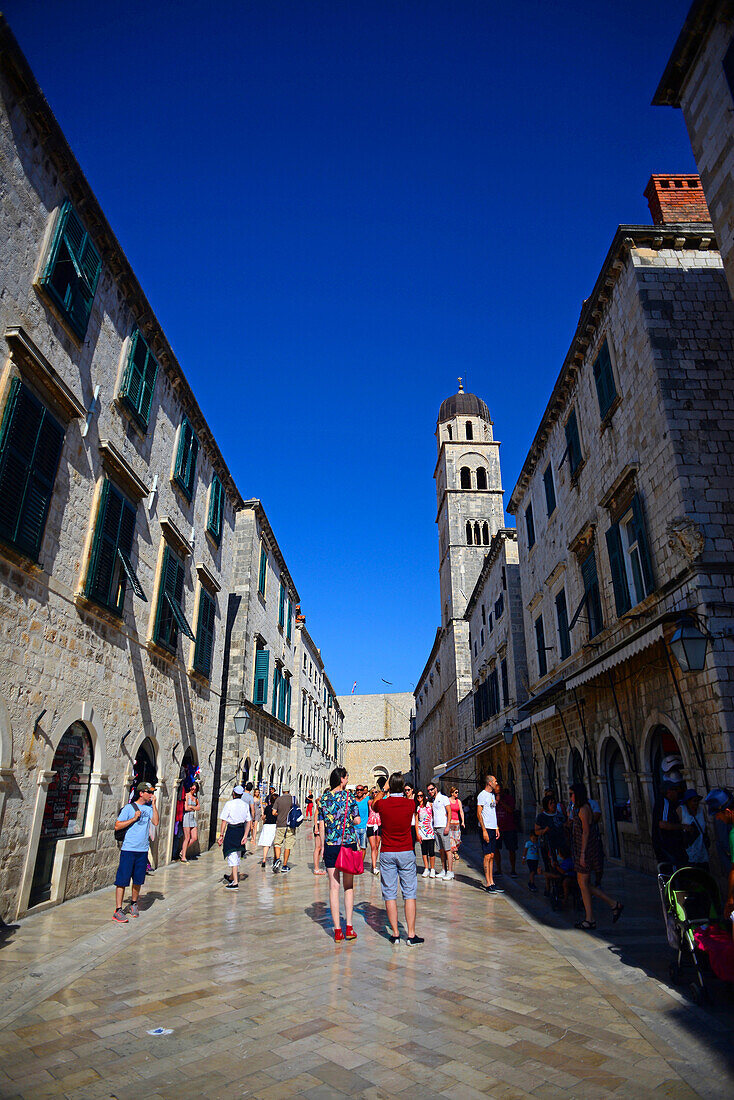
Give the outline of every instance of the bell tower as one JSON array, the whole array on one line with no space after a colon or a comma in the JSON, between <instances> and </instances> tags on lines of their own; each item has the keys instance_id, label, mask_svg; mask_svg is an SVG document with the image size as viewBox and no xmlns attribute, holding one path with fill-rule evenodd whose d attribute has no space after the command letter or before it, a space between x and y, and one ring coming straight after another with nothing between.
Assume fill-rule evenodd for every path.
<instances>
[{"instance_id":1,"label":"bell tower","mask_svg":"<svg viewBox=\"0 0 734 1100\"><path fill-rule=\"evenodd\" d=\"M503 494L499 458L499 442L493 439L492 420L486 403L477 396L465 392L459 377L459 391L444 401L440 408L436 429L438 456L434 476L436 481L440 571L441 625L444 630L451 624L461 633L466 625L463 616L493 536L504 524Z\"/></svg>"}]
</instances>

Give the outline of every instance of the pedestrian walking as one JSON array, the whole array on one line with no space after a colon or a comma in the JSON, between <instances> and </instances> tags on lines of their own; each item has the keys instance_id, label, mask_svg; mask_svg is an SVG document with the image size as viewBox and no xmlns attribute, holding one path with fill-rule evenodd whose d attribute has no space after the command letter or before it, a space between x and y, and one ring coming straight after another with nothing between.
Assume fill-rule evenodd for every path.
<instances>
[{"instance_id":1,"label":"pedestrian walking","mask_svg":"<svg viewBox=\"0 0 734 1100\"><path fill-rule=\"evenodd\" d=\"M261 819L262 821L262 801L259 788L255 787L253 791L253 804L251 809L252 815L252 825L249 837L253 854L255 852L258 844L258 835Z\"/></svg>"},{"instance_id":2,"label":"pedestrian walking","mask_svg":"<svg viewBox=\"0 0 734 1100\"><path fill-rule=\"evenodd\" d=\"M734 793L730 790L722 788L714 788L706 794L705 803L709 814L727 829L727 852L730 864L727 882L727 889L724 910L724 917L732 922L732 934L734 938Z\"/></svg>"},{"instance_id":3,"label":"pedestrian walking","mask_svg":"<svg viewBox=\"0 0 734 1100\"><path fill-rule=\"evenodd\" d=\"M400 939L397 912L397 900L398 882L403 897L405 918L408 933L407 944L412 947L423 943L424 939L416 935L416 914L417 876L414 850L411 835L411 828L415 814L415 805L413 799L406 799L404 778L401 772L394 772L389 777L387 794L383 791L376 795L374 802L379 809L381 821L381 847L380 860L381 888L389 925L389 936L391 944L398 944Z\"/></svg>"},{"instance_id":4,"label":"pedestrian walking","mask_svg":"<svg viewBox=\"0 0 734 1100\"><path fill-rule=\"evenodd\" d=\"M243 856L247 854L247 842L250 836L255 837L254 802L253 783L249 781L244 784L245 792L241 800L246 803L250 812L250 819L246 824L243 845Z\"/></svg>"},{"instance_id":5,"label":"pedestrian walking","mask_svg":"<svg viewBox=\"0 0 734 1100\"><path fill-rule=\"evenodd\" d=\"M363 863L366 854L367 842L367 831L369 811L369 804L368 791L366 786L360 784L355 787L355 796L359 813L359 822L357 826L357 833L358 847L362 851Z\"/></svg>"},{"instance_id":6,"label":"pedestrian walking","mask_svg":"<svg viewBox=\"0 0 734 1100\"><path fill-rule=\"evenodd\" d=\"M314 875L319 876L323 876L327 874L326 870L321 869L320 865L323 855L323 840L319 822L318 810L319 812L320 799L316 798L311 804L312 813L311 818L311 825L314 848L313 857Z\"/></svg>"},{"instance_id":7,"label":"pedestrian walking","mask_svg":"<svg viewBox=\"0 0 734 1100\"><path fill-rule=\"evenodd\" d=\"M459 793L457 788L453 787L450 791L449 806L449 834L451 842L451 852L454 862L459 859L459 850L462 838L462 831L464 827L464 815L462 803L459 799Z\"/></svg>"},{"instance_id":8,"label":"pedestrian walking","mask_svg":"<svg viewBox=\"0 0 734 1100\"><path fill-rule=\"evenodd\" d=\"M115 824L115 833L123 837L117 874L115 879L116 893L114 920L119 923L128 923L128 918L123 909L124 890L132 882L130 916L136 919L139 915L139 895L146 876L151 827L158 827L159 817L155 797L155 788L149 783L141 782L136 787L137 799L123 807Z\"/></svg>"},{"instance_id":9,"label":"pedestrian walking","mask_svg":"<svg viewBox=\"0 0 734 1100\"><path fill-rule=\"evenodd\" d=\"M372 870L373 875L379 875L379 862L380 836L381 826L379 813L375 810L373 801L380 788L374 787L370 792L369 798L370 802L369 808L367 830L368 840L370 847Z\"/></svg>"},{"instance_id":10,"label":"pedestrian walking","mask_svg":"<svg viewBox=\"0 0 734 1100\"><path fill-rule=\"evenodd\" d=\"M612 920L615 924L621 916L624 906L607 895L601 888L591 884L591 874L602 868L601 841L598 825L594 820L585 785L581 783L571 785L570 795L574 808L572 832L573 848L573 861L585 911L585 918L577 922L575 927L588 931L595 929L596 924L593 918L592 896L598 898L608 904L612 910Z\"/></svg>"},{"instance_id":11,"label":"pedestrian walking","mask_svg":"<svg viewBox=\"0 0 734 1100\"><path fill-rule=\"evenodd\" d=\"M359 813L354 795L347 790L348 774L344 767L338 766L332 770L330 777L330 789L321 796L318 813L323 845L323 857L329 881L329 900L334 929L334 941L339 942L357 939L352 922L353 918L354 896L353 873L337 871L336 864L341 846L358 850L356 826L359 819ZM346 919L346 930L342 931L341 924L339 894L340 882L343 887Z\"/></svg>"},{"instance_id":12,"label":"pedestrian walking","mask_svg":"<svg viewBox=\"0 0 734 1100\"><path fill-rule=\"evenodd\" d=\"M296 836L296 830L288 824L288 818L292 808L297 803L287 787L278 797L273 804L273 809L276 816L276 827L274 845L273 873L285 874L290 872L288 861L290 853L294 845Z\"/></svg>"},{"instance_id":13,"label":"pedestrian walking","mask_svg":"<svg viewBox=\"0 0 734 1100\"><path fill-rule=\"evenodd\" d=\"M675 869L686 865L687 860L685 831L679 815L679 807L682 785L675 772L663 777L661 794L653 807L652 842L656 857L658 861L672 864Z\"/></svg>"},{"instance_id":14,"label":"pedestrian walking","mask_svg":"<svg viewBox=\"0 0 734 1100\"><path fill-rule=\"evenodd\" d=\"M497 820L496 795L499 788L499 784L493 775L486 775L485 780L485 788L477 797L477 817L480 827L486 892L494 894L505 892L494 883L493 865L497 842L500 835Z\"/></svg>"},{"instance_id":15,"label":"pedestrian walking","mask_svg":"<svg viewBox=\"0 0 734 1100\"><path fill-rule=\"evenodd\" d=\"M524 848L523 862L526 863L529 874L528 889L532 892L537 892L537 888L534 881L538 869L539 859L539 850L538 839L535 825L529 838L525 843Z\"/></svg>"},{"instance_id":16,"label":"pedestrian walking","mask_svg":"<svg viewBox=\"0 0 734 1100\"><path fill-rule=\"evenodd\" d=\"M232 798L226 802L221 812L218 844L222 847L223 855L231 870L231 876L228 881L225 875L225 887L229 889L237 889L239 884L239 866L245 834L245 826L251 820L249 804L243 800L244 788L240 785L236 785L233 790Z\"/></svg>"},{"instance_id":17,"label":"pedestrian walking","mask_svg":"<svg viewBox=\"0 0 734 1100\"><path fill-rule=\"evenodd\" d=\"M701 797L694 789L689 789L682 796L679 810L681 822L685 828L686 849L688 865L698 867L705 870L709 870L709 862L708 851L709 843Z\"/></svg>"},{"instance_id":18,"label":"pedestrian walking","mask_svg":"<svg viewBox=\"0 0 734 1100\"><path fill-rule=\"evenodd\" d=\"M263 803L262 810L262 819L263 823L260 831L259 842L259 846L263 848L261 863L261 867L265 868L269 850L275 838L276 830L276 816L274 810L274 805L276 798L276 792L274 787L270 787L269 793Z\"/></svg>"},{"instance_id":19,"label":"pedestrian walking","mask_svg":"<svg viewBox=\"0 0 734 1100\"><path fill-rule=\"evenodd\" d=\"M187 854L190 845L196 843L198 836L196 814L199 808L199 784L195 781L189 790L184 793L184 812L182 822L184 838L179 862L188 863Z\"/></svg>"},{"instance_id":20,"label":"pedestrian walking","mask_svg":"<svg viewBox=\"0 0 734 1100\"><path fill-rule=\"evenodd\" d=\"M439 791L435 783L431 780L427 785L426 789L429 802L432 806L435 842L441 859L442 869L436 877L441 880L447 881L454 878L448 812L449 798Z\"/></svg>"},{"instance_id":21,"label":"pedestrian walking","mask_svg":"<svg viewBox=\"0 0 734 1100\"><path fill-rule=\"evenodd\" d=\"M423 878L435 878L435 840L433 824L433 815L432 806L427 800L424 791L418 791L416 798L417 802L417 808L415 814L415 828L421 847L421 852L424 865Z\"/></svg>"},{"instance_id":22,"label":"pedestrian walking","mask_svg":"<svg viewBox=\"0 0 734 1100\"><path fill-rule=\"evenodd\" d=\"M499 790L496 797L497 805L497 817L500 834L497 844L494 870L495 874L502 874L502 862L501 853L503 849L507 852L510 866L510 876L516 879L516 856L518 844L517 815L515 800L511 792L500 784L498 784Z\"/></svg>"}]
</instances>

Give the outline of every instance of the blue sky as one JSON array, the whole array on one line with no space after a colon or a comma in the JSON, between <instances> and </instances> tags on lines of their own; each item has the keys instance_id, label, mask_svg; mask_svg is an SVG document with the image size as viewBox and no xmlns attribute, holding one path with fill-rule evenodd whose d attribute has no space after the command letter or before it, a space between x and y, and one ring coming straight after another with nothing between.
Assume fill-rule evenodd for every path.
<instances>
[{"instance_id":1,"label":"blue sky","mask_svg":"<svg viewBox=\"0 0 734 1100\"><path fill-rule=\"evenodd\" d=\"M440 401L455 390L458 375L490 404L508 497L617 223L650 221L642 191L651 173L696 171L682 116L649 103L690 3L686 0L621 0L595 8L585 3L497 5L484 0L378 0L104 3L45 4L6 0L4 12L172 344L244 496L261 498L300 592L308 626L338 693L389 690L412 690L428 655L439 618L434 429Z\"/></svg>"}]
</instances>

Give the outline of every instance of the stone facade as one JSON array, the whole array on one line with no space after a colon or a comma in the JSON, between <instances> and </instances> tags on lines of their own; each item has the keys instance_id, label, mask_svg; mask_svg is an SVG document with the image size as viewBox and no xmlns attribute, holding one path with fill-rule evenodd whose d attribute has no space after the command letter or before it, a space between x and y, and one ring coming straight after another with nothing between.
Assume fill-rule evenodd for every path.
<instances>
[{"instance_id":1,"label":"stone facade","mask_svg":"<svg viewBox=\"0 0 734 1100\"><path fill-rule=\"evenodd\" d=\"M537 797L546 785L565 790L572 779L585 779L601 803L607 854L635 868L654 868L649 826L664 754L678 753L686 780L700 789L734 781L732 692L732 600L734 397L734 310L710 223L620 227L591 295L584 304L576 333L512 496L508 511L517 516L530 697L515 730L528 736ZM668 648L683 613L710 636L705 670L683 672ZM521 767L520 743L496 751L493 765Z\"/></svg>"},{"instance_id":2,"label":"stone facade","mask_svg":"<svg viewBox=\"0 0 734 1100\"><path fill-rule=\"evenodd\" d=\"M343 714L324 669L321 653L310 636L304 620L297 622L298 643L296 685L299 712L296 737L294 741L294 774L297 778L297 792L300 798L311 792L316 794L328 788L331 769L343 761L344 749Z\"/></svg>"},{"instance_id":3,"label":"stone facade","mask_svg":"<svg viewBox=\"0 0 734 1100\"><path fill-rule=\"evenodd\" d=\"M424 785L439 763L449 760L466 746L465 738L471 736L468 707L462 703L472 689L468 626L464 616L469 596L477 580L492 539L504 522L498 441L493 438L492 421L485 402L461 389L442 403L436 429L438 457L434 475L436 481L441 620L429 658L419 678L415 693L415 745L414 762L417 782Z\"/></svg>"},{"instance_id":4,"label":"stone facade","mask_svg":"<svg viewBox=\"0 0 734 1100\"><path fill-rule=\"evenodd\" d=\"M387 693L371 695L348 695L340 697L338 701L344 715L344 764L349 773L350 786L362 782L371 786L380 777L387 777L394 771L409 772L411 767L411 724L414 700L412 693Z\"/></svg>"},{"instance_id":5,"label":"stone facade","mask_svg":"<svg viewBox=\"0 0 734 1100\"><path fill-rule=\"evenodd\" d=\"M206 833L212 794L211 758L217 742L227 594L230 587L235 513L242 501L181 369L133 273L4 20L0 19L0 265L4 275L0 302L0 486L3 533L0 545L0 892L2 916L13 919L34 904L49 905L111 882L118 854L112 826L140 768L157 779L161 822L150 855L157 863L171 858L174 842L174 810L184 762L201 765L203 793L200 825ZM201 616L213 601L213 641L210 660L180 629L162 633L161 622L172 623L162 575L170 553L179 564L181 586L174 598L188 627L203 641ZM122 394L130 376L133 345L145 360L146 346L158 364L149 410L133 412ZM38 519L40 536L32 553L9 518L16 507L25 524ZM133 523L130 543L113 521L112 500ZM223 489L221 519L210 532L215 480ZM61 250L79 248L85 273L77 275ZM71 287L69 300L58 297L62 274ZM183 453L182 433L194 429L199 454L190 439ZM31 436L25 416L44 426ZM60 440L57 470L52 439Z\"/></svg>"},{"instance_id":6,"label":"stone facade","mask_svg":"<svg viewBox=\"0 0 734 1100\"><path fill-rule=\"evenodd\" d=\"M682 110L706 196L730 289L734 296L734 5L720 0L696 0L691 8L653 100L653 104L675 106Z\"/></svg>"}]
</instances>

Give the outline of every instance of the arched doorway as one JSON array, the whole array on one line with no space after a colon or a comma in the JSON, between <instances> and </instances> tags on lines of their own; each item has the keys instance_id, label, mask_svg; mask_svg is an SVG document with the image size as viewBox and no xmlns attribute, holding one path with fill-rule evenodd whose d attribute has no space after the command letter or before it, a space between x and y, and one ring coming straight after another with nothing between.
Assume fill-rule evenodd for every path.
<instances>
[{"instance_id":1,"label":"arched doorway","mask_svg":"<svg viewBox=\"0 0 734 1100\"><path fill-rule=\"evenodd\" d=\"M625 767L621 751L615 742L609 742L604 757L605 793L607 805L607 830L612 856L618 858L621 853L618 828L619 822L627 822L631 820L631 813L629 792L624 773Z\"/></svg>"},{"instance_id":2,"label":"arched doorway","mask_svg":"<svg viewBox=\"0 0 734 1100\"><path fill-rule=\"evenodd\" d=\"M261 785L263 779L264 767L264 763L262 758L259 763L257 774L257 779L258 785Z\"/></svg>"},{"instance_id":3,"label":"arched doorway","mask_svg":"<svg viewBox=\"0 0 734 1100\"><path fill-rule=\"evenodd\" d=\"M569 782L572 784L585 783L583 760L581 752L575 747L571 753L569 764Z\"/></svg>"},{"instance_id":4,"label":"arched doorway","mask_svg":"<svg viewBox=\"0 0 734 1100\"><path fill-rule=\"evenodd\" d=\"M51 769L55 774L48 787L28 907L50 900L53 869L57 843L62 839L83 835L86 822L93 757L92 741L85 725L79 721L72 724L62 737L54 755Z\"/></svg>"},{"instance_id":5,"label":"arched doorway","mask_svg":"<svg viewBox=\"0 0 734 1100\"><path fill-rule=\"evenodd\" d=\"M133 768L133 778L131 788L131 794L139 782L147 782L157 786L158 778L156 764L156 755L155 748L150 738L146 737L141 743L137 751Z\"/></svg>"},{"instance_id":6,"label":"arched doorway","mask_svg":"<svg viewBox=\"0 0 734 1100\"><path fill-rule=\"evenodd\" d=\"M281 794L283 791L284 769L285 768L281 766L278 772L277 793Z\"/></svg>"},{"instance_id":7,"label":"arched doorway","mask_svg":"<svg viewBox=\"0 0 734 1100\"><path fill-rule=\"evenodd\" d=\"M508 765L508 776L507 785L510 795L516 800L517 796L516 789L516 778L513 764L510 762Z\"/></svg>"},{"instance_id":8,"label":"arched doorway","mask_svg":"<svg viewBox=\"0 0 734 1100\"><path fill-rule=\"evenodd\" d=\"M375 766L372 770L373 780L374 778L374 784L382 788L387 780L389 774L387 768L383 766Z\"/></svg>"},{"instance_id":9,"label":"arched doorway","mask_svg":"<svg viewBox=\"0 0 734 1100\"><path fill-rule=\"evenodd\" d=\"M195 779L195 774L197 770L195 756L192 748L188 747L184 752L179 772L176 791L173 843L172 847L171 858L175 862L179 857L183 841L183 828L184 798L186 791L190 789ZM198 855L198 842L195 850L190 848L188 853Z\"/></svg>"},{"instance_id":10,"label":"arched doorway","mask_svg":"<svg viewBox=\"0 0 734 1100\"><path fill-rule=\"evenodd\" d=\"M243 769L242 782L243 785L247 783L250 779L251 763L249 757L246 758Z\"/></svg>"},{"instance_id":11,"label":"arched doorway","mask_svg":"<svg viewBox=\"0 0 734 1100\"><path fill-rule=\"evenodd\" d=\"M275 787L275 776L276 772L275 765L271 764L269 771L268 787Z\"/></svg>"},{"instance_id":12,"label":"arched doorway","mask_svg":"<svg viewBox=\"0 0 734 1100\"><path fill-rule=\"evenodd\" d=\"M558 797L558 782L557 771L554 756L550 753L548 753L546 759L546 787L553 791Z\"/></svg>"},{"instance_id":13,"label":"arched doorway","mask_svg":"<svg viewBox=\"0 0 734 1100\"><path fill-rule=\"evenodd\" d=\"M663 775L679 781L683 781L683 758L676 740L672 733L664 726L660 725L653 731L650 742L650 766L655 802L661 797Z\"/></svg>"}]
</instances>

